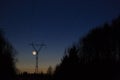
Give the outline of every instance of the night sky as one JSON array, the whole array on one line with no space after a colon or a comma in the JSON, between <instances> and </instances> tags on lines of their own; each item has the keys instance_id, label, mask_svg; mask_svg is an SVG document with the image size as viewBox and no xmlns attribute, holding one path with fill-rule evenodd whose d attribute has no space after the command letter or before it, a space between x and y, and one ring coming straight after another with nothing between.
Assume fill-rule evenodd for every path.
<instances>
[{"instance_id":1,"label":"night sky","mask_svg":"<svg viewBox=\"0 0 120 80\"><path fill-rule=\"evenodd\" d=\"M43 42L47 44L47 47L44 47L41 51L39 55L39 71L41 71L45 72L49 65L50 66L55 67L56 65L60 63L62 56L63 58L65 48L67 48L73 44L73 43L78 41L78 40L89 32L89 31L97 26L104 24L105 22L109 22L113 19L120 15L120 0L0 0L0 27L4 30L6 38L8 39L17 51L18 53L16 56L18 60L17 64L17 68L21 71L25 71L32 72L34 71L35 61L35 56L32 55L32 51L33 49L29 44L33 42L38 43L43 43Z\"/></svg>"}]
</instances>

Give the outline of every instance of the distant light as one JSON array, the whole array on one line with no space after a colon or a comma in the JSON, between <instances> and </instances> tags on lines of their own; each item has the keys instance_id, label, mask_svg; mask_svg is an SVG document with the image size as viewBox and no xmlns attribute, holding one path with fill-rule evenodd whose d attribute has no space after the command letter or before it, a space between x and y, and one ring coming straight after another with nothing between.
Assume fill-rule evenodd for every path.
<instances>
[{"instance_id":1,"label":"distant light","mask_svg":"<svg viewBox=\"0 0 120 80\"><path fill-rule=\"evenodd\" d=\"M33 51L32 54L35 55L38 53L35 51Z\"/></svg>"}]
</instances>

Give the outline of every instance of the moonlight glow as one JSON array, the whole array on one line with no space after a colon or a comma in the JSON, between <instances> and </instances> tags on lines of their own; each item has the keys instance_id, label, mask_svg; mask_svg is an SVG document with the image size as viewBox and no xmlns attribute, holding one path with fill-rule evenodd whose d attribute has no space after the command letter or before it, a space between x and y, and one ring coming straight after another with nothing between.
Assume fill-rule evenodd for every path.
<instances>
[{"instance_id":1,"label":"moonlight glow","mask_svg":"<svg viewBox=\"0 0 120 80\"><path fill-rule=\"evenodd\" d=\"M38 53L35 51L33 51L32 54L35 55Z\"/></svg>"}]
</instances>

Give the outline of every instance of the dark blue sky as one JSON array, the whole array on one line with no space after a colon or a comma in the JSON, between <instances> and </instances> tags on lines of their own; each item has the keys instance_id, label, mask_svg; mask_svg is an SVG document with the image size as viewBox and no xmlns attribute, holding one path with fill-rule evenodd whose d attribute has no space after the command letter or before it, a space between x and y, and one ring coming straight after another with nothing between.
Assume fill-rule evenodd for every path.
<instances>
[{"instance_id":1,"label":"dark blue sky","mask_svg":"<svg viewBox=\"0 0 120 80\"><path fill-rule=\"evenodd\" d=\"M108 22L117 17L120 13L120 1L118 0L0 0L0 26L5 32L5 34L9 41L11 42L18 52L17 56L18 60L17 67L22 71L34 71L35 57L31 55L32 48L28 44L32 42L40 43L43 42L47 44L47 48L43 48L43 49L40 53L39 57L39 61L40 69L44 71L49 65L54 66L60 62L60 60L64 54L64 52L65 48L69 47L81 37L85 35L91 29L97 26L101 25L105 22Z\"/></svg>"}]
</instances>

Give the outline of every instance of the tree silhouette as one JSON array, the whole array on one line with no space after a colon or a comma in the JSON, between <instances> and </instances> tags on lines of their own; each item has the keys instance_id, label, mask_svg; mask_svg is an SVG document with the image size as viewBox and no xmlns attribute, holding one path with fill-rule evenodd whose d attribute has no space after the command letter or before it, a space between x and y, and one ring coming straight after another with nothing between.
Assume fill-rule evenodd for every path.
<instances>
[{"instance_id":1,"label":"tree silhouette","mask_svg":"<svg viewBox=\"0 0 120 80\"><path fill-rule=\"evenodd\" d=\"M66 52L65 51L65 55L62 60L60 64L60 65L57 66L55 71L54 76L55 80L65 80L63 79L70 80L72 78L77 79L76 70L77 68L78 70L78 65L79 61L78 54L77 55L78 51L77 49L74 45L72 48L68 48Z\"/></svg>"},{"instance_id":2,"label":"tree silhouette","mask_svg":"<svg viewBox=\"0 0 120 80\"><path fill-rule=\"evenodd\" d=\"M80 40L78 43L69 48L68 47L67 53L63 58L60 64L57 66L54 74L55 80L66 80L64 79L71 80L75 80L73 79L82 80L88 80L86 79L99 80L105 79L107 80L111 79L113 80L117 77L119 77L120 73L120 37L119 38L120 30L120 17L116 18L118 19L113 20L111 24L105 23L103 26L97 27L89 32L86 36L81 39Z\"/></svg>"},{"instance_id":3,"label":"tree silhouette","mask_svg":"<svg viewBox=\"0 0 120 80\"><path fill-rule=\"evenodd\" d=\"M16 76L16 74L15 61L14 56L16 52L11 45L7 40L7 38L6 40L3 34L2 30L0 30L0 78L3 80L15 80Z\"/></svg>"},{"instance_id":4,"label":"tree silhouette","mask_svg":"<svg viewBox=\"0 0 120 80\"><path fill-rule=\"evenodd\" d=\"M48 75L52 75L53 74L53 70L51 66L49 66L47 72Z\"/></svg>"}]
</instances>

